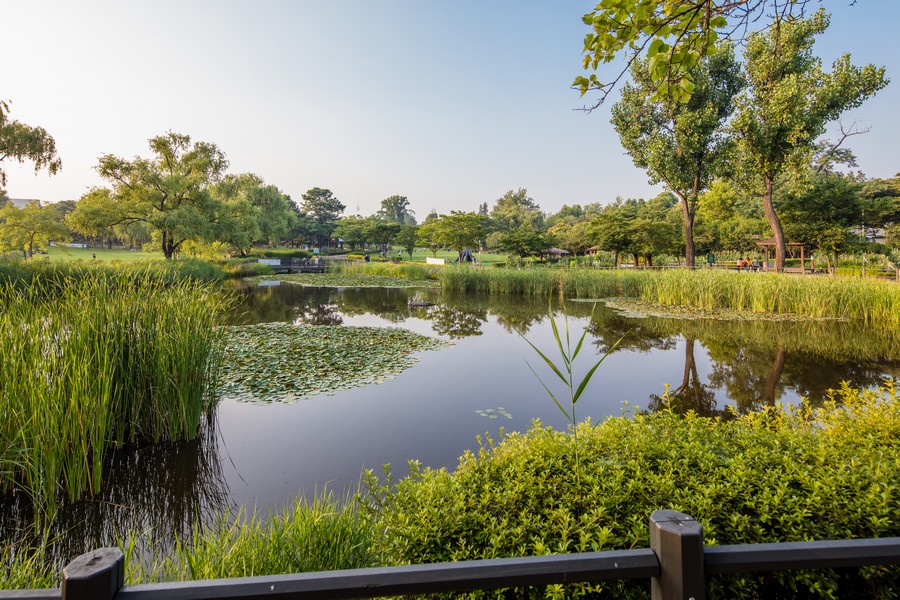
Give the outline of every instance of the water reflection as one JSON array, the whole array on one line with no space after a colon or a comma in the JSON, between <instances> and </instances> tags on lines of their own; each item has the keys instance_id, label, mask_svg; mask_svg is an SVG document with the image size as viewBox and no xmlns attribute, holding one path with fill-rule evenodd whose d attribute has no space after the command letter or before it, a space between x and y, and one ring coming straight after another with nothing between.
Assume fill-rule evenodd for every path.
<instances>
[{"instance_id":1,"label":"water reflection","mask_svg":"<svg viewBox=\"0 0 900 600\"><path fill-rule=\"evenodd\" d=\"M575 319L593 315L587 329L598 356L616 345L614 353L631 352L647 355L649 361L657 353L674 351L679 344L684 344L684 369L679 384L670 391L670 406L677 410L693 410L706 415L722 414L723 406L717 406L717 391L722 391L738 412L754 411L784 399L787 388L795 395L820 399L844 380L857 387L872 387L900 373L898 354L900 336L897 332L875 331L854 323L821 321L741 321L691 320L668 318L635 318L598 304L566 301L566 313ZM546 325L548 303L544 298L499 295L451 294L432 289L345 288L306 288L284 285L273 288L244 290L246 311L239 322L254 323L266 320L287 320L300 323L340 325L343 316L376 315L387 322L400 324L411 318L429 322L432 333L456 339L482 335L485 324L493 320L508 332L525 335L534 327ZM712 367L705 376L698 371L694 348L702 348ZM650 407L659 409L663 402L660 395L650 395ZM560 309L559 298L552 302L555 311ZM423 302L433 302L435 306L415 306Z\"/></svg>"},{"instance_id":2,"label":"water reflection","mask_svg":"<svg viewBox=\"0 0 900 600\"><path fill-rule=\"evenodd\" d=\"M136 539L138 555L152 545L155 552L170 550L176 538L185 539L196 524L227 511L229 504L228 488L222 470L222 461L218 451L214 417L202 425L201 436L192 441L141 446L118 450L111 455L105 469L104 487L100 494L74 504L63 505L46 533L46 538L51 540L48 550L49 558L60 565L83 553L95 548L117 545L131 533L141 536ZM5 543L33 545L43 536L34 531L34 513L30 500L24 493L0 499L0 519Z\"/></svg>"}]
</instances>

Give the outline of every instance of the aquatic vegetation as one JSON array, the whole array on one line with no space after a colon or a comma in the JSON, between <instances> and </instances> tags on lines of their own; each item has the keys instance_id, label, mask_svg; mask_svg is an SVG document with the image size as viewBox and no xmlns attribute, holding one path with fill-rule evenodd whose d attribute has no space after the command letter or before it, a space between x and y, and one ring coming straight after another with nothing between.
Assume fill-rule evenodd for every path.
<instances>
[{"instance_id":1,"label":"aquatic vegetation","mask_svg":"<svg viewBox=\"0 0 900 600\"><path fill-rule=\"evenodd\" d=\"M285 402L384 381L394 377L414 364L416 352L447 347L447 342L419 335L404 329L394 328L312 326L283 323L223 328L226 340L221 386L221 396L256 402Z\"/></svg>"},{"instance_id":2,"label":"aquatic vegetation","mask_svg":"<svg viewBox=\"0 0 900 600\"><path fill-rule=\"evenodd\" d=\"M400 276L376 274L315 273L301 273L272 276L268 275L247 279L251 281L260 280L278 280L289 283L315 287L439 287L438 281L423 279L408 279Z\"/></svg>"},{"instance_id":3,"label":"aquatic vegetation","mask_svg":"<svg viewBox=\"0 0 900 600\"><path fill-rule=\"evenodd\" d=\"M220 334L215 325L225 309L228 298L206 286L184 282L172 285L129 277L86 276L78 280L61 280L45 287L38 283L23 289L10 282L0 287L4 310L0 315L0 336L7 348L0 360L0 473L0 491L23 489L34 498L35 503L52 515L61 492L71 501L99 490L108 448L128 442L191 439L198 433L202 416L214 407Z\"/></svg>"},{"instance_id":4,"label":"aquatic vegetation","mask_svg":"<svg viewBox=\"0 0 900 600\"><path fill-rule=\"evenodd\" d=\"M653 271L623 269L617 270L563 269L489 269L444 268L440 273L441 284L444 290L535 295L558 294L563 297L590 298L625 297L663 306L683 306L709 311L727 310L765 314L789 314L818 319L852 319L871 325L900 327L900 287L893 282L813 276L795 276L771 273L743 273L718 270L677 270Z\"/></svg>"}]
</instances>

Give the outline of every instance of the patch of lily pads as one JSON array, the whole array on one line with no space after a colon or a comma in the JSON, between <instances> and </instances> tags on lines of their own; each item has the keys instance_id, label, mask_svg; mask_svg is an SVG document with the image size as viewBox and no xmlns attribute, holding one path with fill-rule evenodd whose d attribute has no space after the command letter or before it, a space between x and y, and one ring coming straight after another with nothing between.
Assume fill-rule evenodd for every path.
<instances>
[{"instance_id":1,"label":"patch of lily pads","mask_svg":"<svg viewBox=\"0 0 900 600\"><path fill-rule=\"evenodd\" d=\"M258 325L226 327L223 372L220 384L220 397L251 402L288 402L381 382L395 377L418 361L415 353L448 347L450 343L397 328L313 326L286 323L267 323Z\"/></svg>"},{"instance_id":2,"label":"patch of lily pads","mask_svg":"<svg viewBox=\"0 0 900 600\"><path fill-rule=\"evenodd\" d=\"M687 319L704 319L730 321L783 321L840 320L832 318L824 318L818 319L807 316L788 313L757 312L746 310L724 309L704 309L695 307L675 306L665 306L638 299L614 298L594 299L596 300L582 299L576 300L583 302L600 302L624 316L634 318L645 318L649 317Z\"/></svg>"},{"instance_id":3,"label":"patch of lily pads","mask_svg":"<svg viewBox=\"0 0 900 600\"><path fill-rule=\"evenodd\" d=\"M439 287L440 283L436 280L412 279L384 275L325 273L300 273L272 276L260 276L247 279L252 280L278 280L289 283L313 287Z\"/></svg>"}]
</instances>

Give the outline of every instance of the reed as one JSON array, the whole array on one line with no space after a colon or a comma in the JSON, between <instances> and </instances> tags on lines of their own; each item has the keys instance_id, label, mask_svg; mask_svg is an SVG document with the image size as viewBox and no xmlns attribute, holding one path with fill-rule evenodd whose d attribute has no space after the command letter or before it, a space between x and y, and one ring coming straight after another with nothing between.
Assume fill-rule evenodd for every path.
<instances>
[{"instance_id":1,"label":"reed","mask_svg":"<svg viewBox=\"0 0 900 600\"><path fill-rule=\"evenodd\" d=\"M693 307L712 311L725 309L764 313L793 314L801 317L854 320L873 326L900 327L900 286L893 282L862 279L729 272L717 270L669 270L665 271L621 270L480 269L451 267L440 270L440 279L443 290L455 292L481 292L545 296L555 293L577 298L599 298L616 297L639 298L660 305Z\"/></svg>"},{"instance_id":2,"label":"reed","mask_svg":"<svg viewBox=\"0 0 900 600\"><path fill-rule=\"evenodd\" d=\"M376 262L367 263L346 261L341 264L338 269L339 273L350 275L374 275L396 277L414 280L436 280L443 267L429 266L419 263L406 263Z\"/></svg>"},{"instance_id":3,"label":"reed","mask_svg":"<svg viewBox=\"0 0 900 600\"><path fill-rule=\"evenodd\" d=\"M372 550L374 532L371 524L358 512L358 504L350 494L342 499L328 491L317 495L311 500L296 498L281 510L264 516L254 513L248 516L240 513L234 518L224 514L217 517L212 525L207 527L198 525L187 539L178 543L173 553L159 557L147 564L130 561L127 579L133 582L174 581L238 577L372 567L378 563Z\"/></svg>"},{"instance_id":4,"label":"reed","mask_svg":"<svg viewBox=\"0 0 900 600\"><path fill-rule=\"evenodd\" d=\"M80 279L45 282L22 287L10 282L0 285L0 297L5 309L0 315L0 337L7 345L0 362L0 452L0 471L10 475L0 480L0 492L19 487L31 494L36 504L51 516L62 494L70 501L99 491L105 458L111 445L142 440L154 441L191 439L198 434L200 419L215 403L216 370L222 341L216 326L228 300L210 288L186 282L164 285L150 279L88 275Z\"/></svg>"}]
</instances>

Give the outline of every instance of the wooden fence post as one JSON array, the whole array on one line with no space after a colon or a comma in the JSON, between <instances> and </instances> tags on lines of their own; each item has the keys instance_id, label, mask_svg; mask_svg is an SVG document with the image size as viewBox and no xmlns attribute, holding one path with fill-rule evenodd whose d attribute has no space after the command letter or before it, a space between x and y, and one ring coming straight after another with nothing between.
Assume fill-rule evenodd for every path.
<instances>
[{"instance_id":1,"label":"wooden fence post","mask_svg":"<svg viewBox=\"0 0 900 600\"><path fill-rule=\"evenodd\" d=\"M95 550L77 557L62 570L61 600L112 600L123 586L124 582L124 555L119 548L109 547Z\"/></svg>"},{"instance_id":2,"label":"wooden fence post","mask_svg":"<svg viewBox=\"0 0 900 600\"><path fill-rule=\"evenodd\" d=\"M673 510L660 510L653 513L650 518L650 544L660 563L660 576L651 578L651 600L705 600L704 550L701 525L688 515Z\"/></svg>"}]
</instances>

